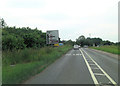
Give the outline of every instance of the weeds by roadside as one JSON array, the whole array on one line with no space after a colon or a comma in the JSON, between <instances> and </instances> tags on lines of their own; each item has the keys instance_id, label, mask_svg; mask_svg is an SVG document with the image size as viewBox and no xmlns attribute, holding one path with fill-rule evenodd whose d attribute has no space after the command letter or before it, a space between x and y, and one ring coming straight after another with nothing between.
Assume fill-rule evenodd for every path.
<instances>
[{"instance_id":1,"label":"weeds by roadside","mask_svg":"<svg viewBox=\"0 0 120 86\"><path fill-rule=\"evenodd\" d=\"M119 46L112 45L108 46L107 44L106 46L94 47L89 47L91 48L104 51L107 52L115 54L119 54L120 56L120 51L118 47Z\"/></svg>"},{"instance_id":2,"label":"weeds by roadside","mask_svg":"<svg viewBox=\"0 0 120 86\"><path fill-rule=\"evenodd\" d=\"M3 71L2 69L3 75L2 73L3 80L3 84L15 84L20 83L32 76L40 72L50 64L54 62L54 61L60 57L70 49L72 48L72 46L66 45L65 46L57 47L51 48L53 47L46 47L39 49L26 49L17 51L9 52L11 51L3 52Z\"/></svg>"}]
</instances>

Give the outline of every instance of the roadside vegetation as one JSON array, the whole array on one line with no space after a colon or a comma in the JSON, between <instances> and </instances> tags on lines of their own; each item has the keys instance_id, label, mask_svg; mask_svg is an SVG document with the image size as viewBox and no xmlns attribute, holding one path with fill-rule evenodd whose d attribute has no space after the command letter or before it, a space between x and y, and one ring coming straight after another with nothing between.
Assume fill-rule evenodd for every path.
<instances>
[{"instance_id":1,"label":"roadside vegetation","mask_svg":"<svg viewBox=\"0 0 120 86\"><path fill-rule=\"evenodd\" d=\"M40 72L50 64L54 62L57 59L67 52L67 51L71 49L73 47L70 45L63 45L65 46L55 47L46 47L38 49L27 49L16 51L10 52L12 51L3 52L3 69L2 71L3 75L2 73L3 79L2 77L3 81L3 84L15 84L20 83L34 75Z\"/></svg>"},{"instance_id":2,"label":"roadside vegetation","mask_svg":"<svg viewBox=\"0 0 120 86\"><path fill-rule=\"evenodd\" d=\"M32 29L28 27L17 28L15 27L6 27L2 29L2 50L8 50L12 51L16 49L16 50L28 48L40 48L45 46L46 44L46 33L42 32L43 31L36 29L38 28Z\"/></svg>"},{"instance_id":3,"label":"roadside vegetation","mask_svg":"<svg viewBox=\"0 0 120 86\"><path fill-rule=\"evenodd\" d=\"M120 43L114 43L107 40L108 41L104 41L100 38L85 38L83 35L76 39L76 42L71 40L65 41L67 40L63 40L61 41L59 37L59 42L64 44L63 46L55 47L49 46L51 45L46 45L46 33L40 30L36 29L38 28L32 29L28 27L21 27L23 28L17 27L8 27L4 22L4 20L2 20L1 25L2 25L2 29L0 29L1 32L2 30L2 40L0 40L0 43L2 43L2 46L0 46L0 50L2 47L2 83L5 84L17 84L21 83L31 77L39 73L43 70L49 65L59 58L64 54L70 50L74 44L77 44L83 47L86 45L92 48L102 50L109 52L116 53L120 54L117 50L119 48L115 47L119 45ZM103 45L105 46L97 47L92 47L90 46L95 46ZM111 45L116 45L112 47L110 47L110 46ZM108 46L106 45L110 45Z\"/></svg>"},{"instance_id":4,"label":"roadside vegetation","mask_svg":"<svg viewBox=\"0 0 120 86\"><path fill-rule=\"evenodd\" d=\"M111 53L115 54L119 54L120 56L120 42L117 42L115 43L108 40L103 40L100 38L92 38L88 37L86 38L82 35L77 38L79 39L76 39L76 43L82 47L87 46L94 49L100 50Z\"/></svg>"},{"instance_id":5,"label":"roadside vegetation","mask_svg":"<svg viewBox=\"0 0 120 86\"><path fill-rule=\"evenodd\" d=\"M50 64L54 62L54 61L60 57L72 48L73 43L71 40L67 41L60 41L65 43L63 44L65 45L58 47L53 47L49 45L46 45L46 33L40 30L36 29L38 28L32 29L28 27L16 28L18 27L9 27L7 26L1 29L2 31L2 83L5 84L15 84L20 83L24 81L34 75L38 73L39 73Z\"/></svg>"},{"instance_id":6,"label":"roadside vegetation","mask_svg":"<svg viewBox=\"0 0 120 86\"><path fill-rule=\"evenodd\" d=\"M95 47L91 47L89 48L100 50L111 53L115 54L119 54L120 56L120 50L117 45L104 45L106 46Z\"/></svg>"},{"instance_id":7,"label":"roadside vegetation","mask_svg":"<svg viewBox=\"0 0 120 86\"><path fill-rule=\"evenodd\" d=\"M77 38L79 39L76 39L76 43L82 47L87 46L95 46L108 45L116 45L120 44L119 42L117 42L115 43L108 40L103 40L100 38L89 38L91 37L84 38L86 37L82 35Z\"/></svg>"}]
</instances>

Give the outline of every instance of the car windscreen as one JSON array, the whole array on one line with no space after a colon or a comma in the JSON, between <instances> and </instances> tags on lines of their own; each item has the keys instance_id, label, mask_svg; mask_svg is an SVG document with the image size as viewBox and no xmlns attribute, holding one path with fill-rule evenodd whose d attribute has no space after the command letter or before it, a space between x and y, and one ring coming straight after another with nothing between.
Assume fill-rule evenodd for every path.
<instances>
[{"instance_id":1,"label":"car windscreen","mask_svg":"<svg viewBox=\"0 0 120 86\"><path fill-rule=\"evenodd\" d=\"M74 48L78 48L78 45L74 45Z\"/></svg>"}]
</instances>

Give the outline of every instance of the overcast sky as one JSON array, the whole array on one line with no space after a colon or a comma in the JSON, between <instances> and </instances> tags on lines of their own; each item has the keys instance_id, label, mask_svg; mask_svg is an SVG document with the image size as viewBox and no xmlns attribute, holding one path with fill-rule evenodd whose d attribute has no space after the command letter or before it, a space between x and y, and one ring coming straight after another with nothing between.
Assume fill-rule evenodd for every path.
<instances>
[{"instance_id":1,"label":"overcast sky","mask_svg":"<svg viewBox=\"0 0 120 86\"><path fill-rule=\"evenodd\" d=\"M30 28L34 28L36 27L44 32L46 32L46 30L59 30L59 33L61 40L68 40L70 39L74 41L81 35L85 35L83 36L88 37L90 36L89 34L91 34L92 39L94 37L99 37L103 39L104 40L109 40L115 42L119 41L118 40L118 1L120 0L1 0L0 5L0 17L4 18L8 26L25 27L29 26Z\"/></svg>"}]
</instances>

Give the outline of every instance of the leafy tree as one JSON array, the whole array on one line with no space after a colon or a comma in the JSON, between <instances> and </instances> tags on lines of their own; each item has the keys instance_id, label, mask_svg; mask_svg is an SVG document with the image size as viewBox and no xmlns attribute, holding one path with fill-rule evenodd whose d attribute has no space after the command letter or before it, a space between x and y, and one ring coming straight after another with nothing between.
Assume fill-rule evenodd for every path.
<instances>
[{"instance_id":1,"label":"leafy tree","mask_svg":"<svg viewBox=\"0 0 120 86\"><path fill-rule=\"evenodd\" d=\"M102 44L105 45L110 45L115 44L109 41L108 39L107 41L103 41Z\"/></svg>"},{"instance_id":2,"label":"leafy tree","mask_svg":"<svg viewBox=\"0 0 120 86\"><path fill-rule=\"evenodd\" d=\"M89 38L89 36L86 40L87 44L85 45L92 46L93 46L93 42L92 38Z\"/></svg>"},{"instance_id":3,"label":"leafy tree","mask_svg":"<svg viewBox=\"0 0 120 86\"><path fill-rule=\"evenodd\" d=\"M1 19L0 20L0 27L3 28L6 26L6 23L3 18Z\"/></svg>"},{"instance_id":4,"label":"leafy tree","mask_svg":"<svg viewBox=\"0 0 120 86\"><path fill-rule=\"evenodd\" d=\"M70 39L70 40L67 41L63 40L62 43L66 44L74 46L73 45L76 43Z\"/></svg>"},{"instance_id":5,"label":"leafy tree","mask_svg":"<svg viewBox=\"0 0 120 86\"><path fill-rule=\"evenodd\" d=\"M76 39L76 43L81 46L83 47L84 45L93 46L94 43L96 45L94 46L100 45L102 41L102 39L100 38L88 38L90 37L86 38L82 35L77 38L79 39Z\"/></svg>"},{"instance_id":6,"label":"leafy tree","mask_svg":"<svg viewBox=\"0 0 120 86\"><path fill-rule=\"evenodd\" d=\"M84 36L83 35L79 36L78 40L77 38L76 40L76 43L81 46L84 46L86 42L86 40Z\"/></svg>"},{"instance_id":7,"label":"leafy tree","mask_svg":"<svg viewBox=\"0 0 120 86\"><path fill-rule=\"evenodd\" d=\"M15 26L13 27L6 27L2 29L3 46L3 50L7 50L10 49L8 50L17 49L32 48L40 48L45 46L46 44L46 33L44 33L40 30L36 29L38 28L32 29L28 27L16 28Z\"/></svg>"},{"instance_id":8,"label":"leafy tree","mask_svg":"<svg viewBox=\"0 0 120 86\"><path fill-rule=\"evenodd\" d=\"M93 42L95 45L96 46L101 44L102 40L101 38L92 38Z\"/></svg>"},{"instance_id":9,"label":"leafy tree","mask_svg":"<svg viewBox=\"0 0 120 86\"><path fill-rule=\"evenodd\" d=\"M2 44L3 50L7 49L11 50L16 47L17 40L16 37L15 37L12 35L7 35L3 36L2 40Z\"/></svg>"},{"instance_id":10,"label":"leafy tree","mask_svg":"<svg viewBox=\"0 0 120 86\"><path fill-rule=\"evenodd\" d=\"M24 39L18 36L17 38L16 49L23 49L27 46L24 44Z\"/></svg>"}]
</instances>

